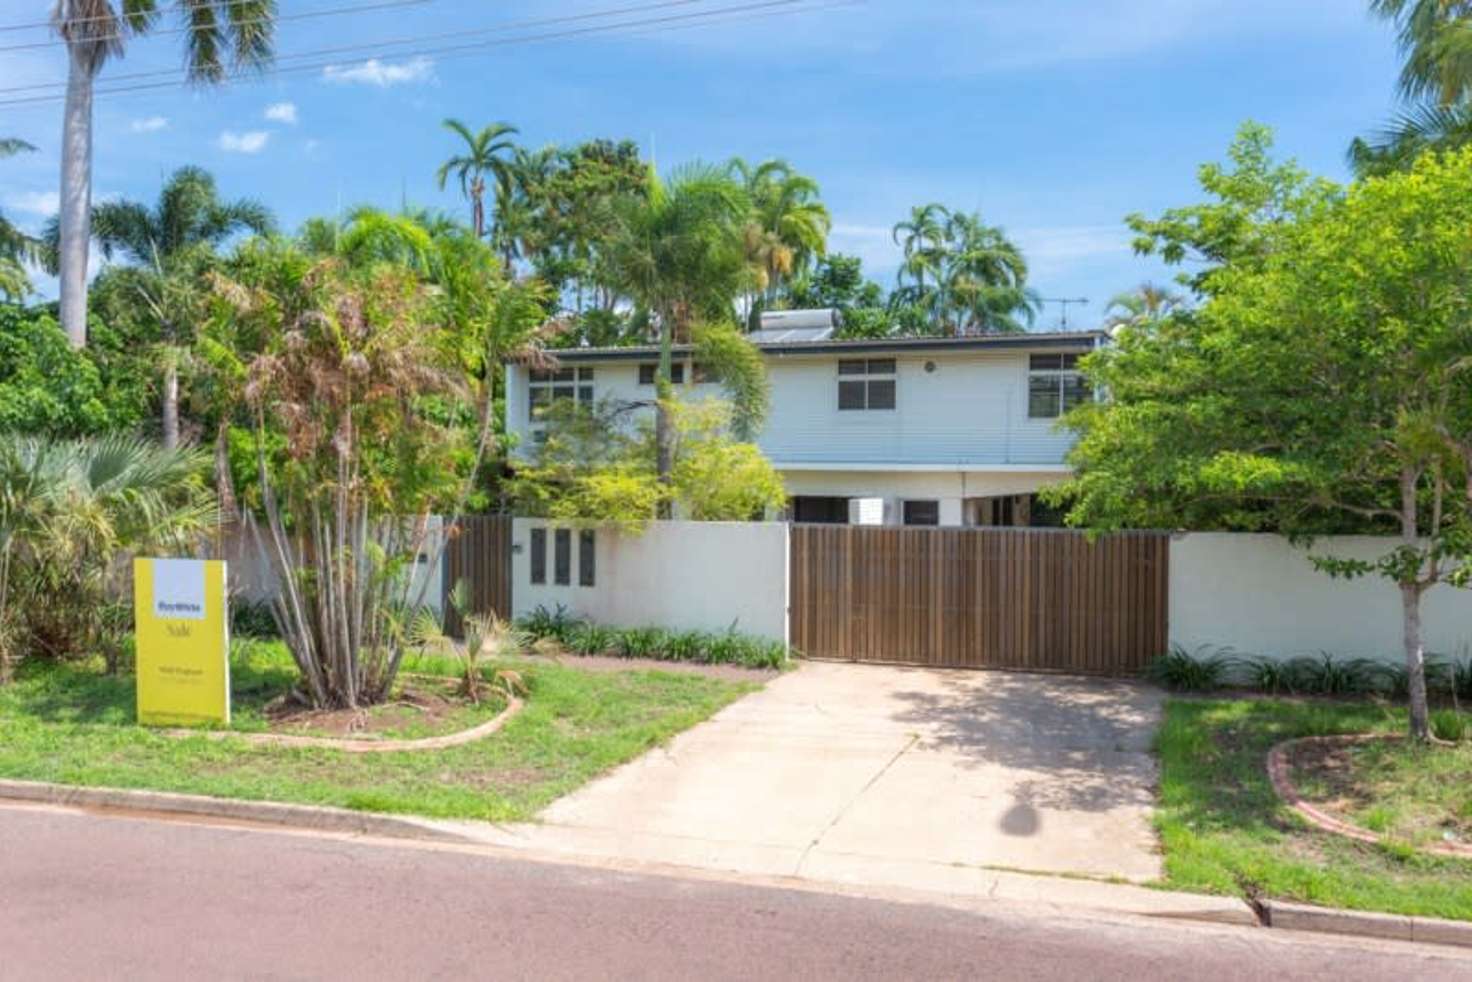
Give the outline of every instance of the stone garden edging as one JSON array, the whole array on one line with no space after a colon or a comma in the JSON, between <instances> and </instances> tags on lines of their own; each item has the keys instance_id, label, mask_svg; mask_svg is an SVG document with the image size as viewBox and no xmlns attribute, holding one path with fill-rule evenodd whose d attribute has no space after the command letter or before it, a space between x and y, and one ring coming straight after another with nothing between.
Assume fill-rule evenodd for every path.
<instances>
[{"instance_id":1,"label":"stone garden edging","mask_svg":"<svg viewBox=\"0 0 1472 982\"><path fill-rule=\"evenodd\" d=\"M170 737L180 739L200 737L215 740L242 740L257 746L328 749L357 754L418 751L447 749L472 743L494 734L525 707L522 698L510 697L507 707L493 718L472 728L440 736L412 739L377 739L318 737L305 735L243 732L224 730L171 729L159 731Z\"/></svg>"},{"instance_id":2,"label":"stone garden edging","mask_svg":"<svg viewBox=\"0 0 1472 982\"><path fill-rule=\"evenodd\" d=\"M1370 844L1382 844L1388 840L1376 833L1330 814L1305 800L1292 782L1290 761L1293 749L1303 745L1350 745L1378 740L1399 739L1395 734L1353 734L1355 735L1313 736L1291 739L1275 745L1268 754L1267 771L1274 790L1283 801L1313 826L1321 830ZM1418 851L1437 856L1472 859L1472 845L1443 843L1415 847Z\"/></svg>"}]
</instances>

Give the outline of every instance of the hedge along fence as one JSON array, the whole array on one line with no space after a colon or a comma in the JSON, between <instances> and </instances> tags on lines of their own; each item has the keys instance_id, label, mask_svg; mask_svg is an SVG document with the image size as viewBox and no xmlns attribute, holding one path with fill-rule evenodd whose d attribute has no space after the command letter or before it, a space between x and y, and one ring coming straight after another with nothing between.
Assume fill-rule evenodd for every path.
<instances>
[{"instance_id":1,"label":"hedge along fence","mask_svg":"<svg viewBox=\"0 0 1472 982\"><path fill-rule=\"evenodd\" d=\"M780 669L787 665L791 654L786 644L780 641L743 634L731 627L723 632L696 630L671 630L655 626L617 627L600 624L572 615L564 606L553 609L540 607L516 620L517 627L535 642L549 641L566 651L577 655L637 658L710 665L734 665L755 669Z\"/></svg>"},{"instance_id":2,"label":"hedge along fence","mask_svg":"<svg viewBox=\"0 0 1472 982\"><path fill-rule=\"evenodd\" d=\"M1176 646L1153 662L1145 672L1148 679L1175 691L1209 692L1226 689L1244 689L1272 695L1375 696L1399 701L1407 698L1408 674L1405 666L1391 661L1356 657L1340 657L1326 652L1287 659L1239 654L1231 649L1204 646L1193 651ZM1472 709L1472 657L1426 656L1425 674L1430 695Z\"/></svg>"}]
</instances>

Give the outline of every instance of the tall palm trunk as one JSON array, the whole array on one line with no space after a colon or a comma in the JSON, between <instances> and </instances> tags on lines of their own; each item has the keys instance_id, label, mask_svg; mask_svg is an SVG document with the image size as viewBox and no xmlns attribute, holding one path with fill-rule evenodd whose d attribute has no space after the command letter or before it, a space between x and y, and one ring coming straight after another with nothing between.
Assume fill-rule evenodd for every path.
<instances>
[{"instance_id":1,"label":"tall palm trunk","mask_svg":"<svg viewBox=\"0 0 1472 982\"><path fill-rule=\"evenodd\" d=\"M91 218L92 115L94 67L89 58L74 46L70 54L62 139L59 272L60 276L60 315L63 328L74 347L84 347L87 339L87 273Z\"/></svg>"},{"instance_id":2,"label":"tall palm trunk","mask_svg":"<svg viewBox=\"0 0 1472 982\"><path fill-rule=\"evenodd\" d=\"M674 396L672 377L673 317L661 315L660 336L660 353L658 365L656 390L657 396L655 420L656 472L659 483L667 490L672 481L674 438L672 422L669 411L669 405ZM667 498L660 503L658 517L664 519L672 517L671 502Z\"/></svg>"},{"instance_id":3,"label":"tall palm trunk","mask_svg":"<svg viewBox=\"0 0 1472 982\"><path fill-rule=\"evenodd\" d=\"M172 350L167 356L164 372L162 403L162 438L164 448L171 450L178 447L180 434L179 419L179 380L177 358Z\"/></svg>"}]
</instances>

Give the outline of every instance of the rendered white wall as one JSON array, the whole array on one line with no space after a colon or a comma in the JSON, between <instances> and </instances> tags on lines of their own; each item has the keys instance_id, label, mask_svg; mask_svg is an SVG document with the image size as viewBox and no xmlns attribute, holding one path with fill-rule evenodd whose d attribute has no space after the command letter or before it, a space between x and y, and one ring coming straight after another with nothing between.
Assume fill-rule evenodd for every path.
<instances>
[{"instance_id":1,"label":"rendered white wall","mask_svg":"<svg viewBox=\"0 0 1472 982\"><path fill-rule=\"evenodd\" d=\"M1334 579L1312 567L1310 555L1373 560L1395 547L1395 540L1366 537L1334 537L1317 540L1311 550L1299 549L1277 535L1195 533L1172 538L1170 558L1170 634L1172 641L1192 650L1200 645L1228 646L1243 654L1288 657L1325 651L1337 656L1401 660L1402 656L1400 593L1393 583L1375 575L1350 581ZM1439 585L1422 599L1426 650L1456 657L1472 644L1472 591Z\"/></svg>"},{"instance_id":2,"label":"rendered white wall","mask_svg":"<svg viewBox=\"0 0 1472 982\"><path fill-rule=\"evenodd\" d=\"M637 536L602 528L596 530L596 586L578 587L580 539L575 529L572 536L571 586L554 585L553 526L543 520L517 519L513 522L512 590L514 614L521 616L541 605L553 610L560 603L573 613L604 624L623 627L650 626L721 631L735 623L737 631L787 642L788 636L788 526L784 523L655 522ZM547 585L531 584L531 528L548 528Z\"/></svg>"}]
</instances>

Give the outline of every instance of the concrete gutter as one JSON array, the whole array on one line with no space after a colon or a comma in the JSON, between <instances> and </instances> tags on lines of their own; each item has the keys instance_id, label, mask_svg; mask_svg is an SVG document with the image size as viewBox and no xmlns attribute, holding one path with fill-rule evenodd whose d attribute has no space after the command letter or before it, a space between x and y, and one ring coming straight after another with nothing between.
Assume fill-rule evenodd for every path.
<instances>
[{"instance_id":1,"label":"concrete gutter","mask_svg":"<svg viewBox=\"0 0 1472 982\"><path fill-rule=\"evenodd\" d=\"M697 866L663 863L613 863L576 837L560 842L557 829L543 825L498 825L480 822L431 820L343 809L138 790L79 787L40 782L0 780L0 799L140 818L155 818L371 838L490 852L540 861L640 869L670 875L718 876L739 881L751 880L805 890L878 888L912 894L962 898L931 872L854 868L832 879L807 876L749 876ZM1236 898L1152 889L1139 885L988 869L986 889L974 900L1019 903L1059 915L1079 911L1245 927L1254 927L1472 948L1472 922L1332 909L1272 900L1248 903Z\"/></svg>"}]
</instances>

